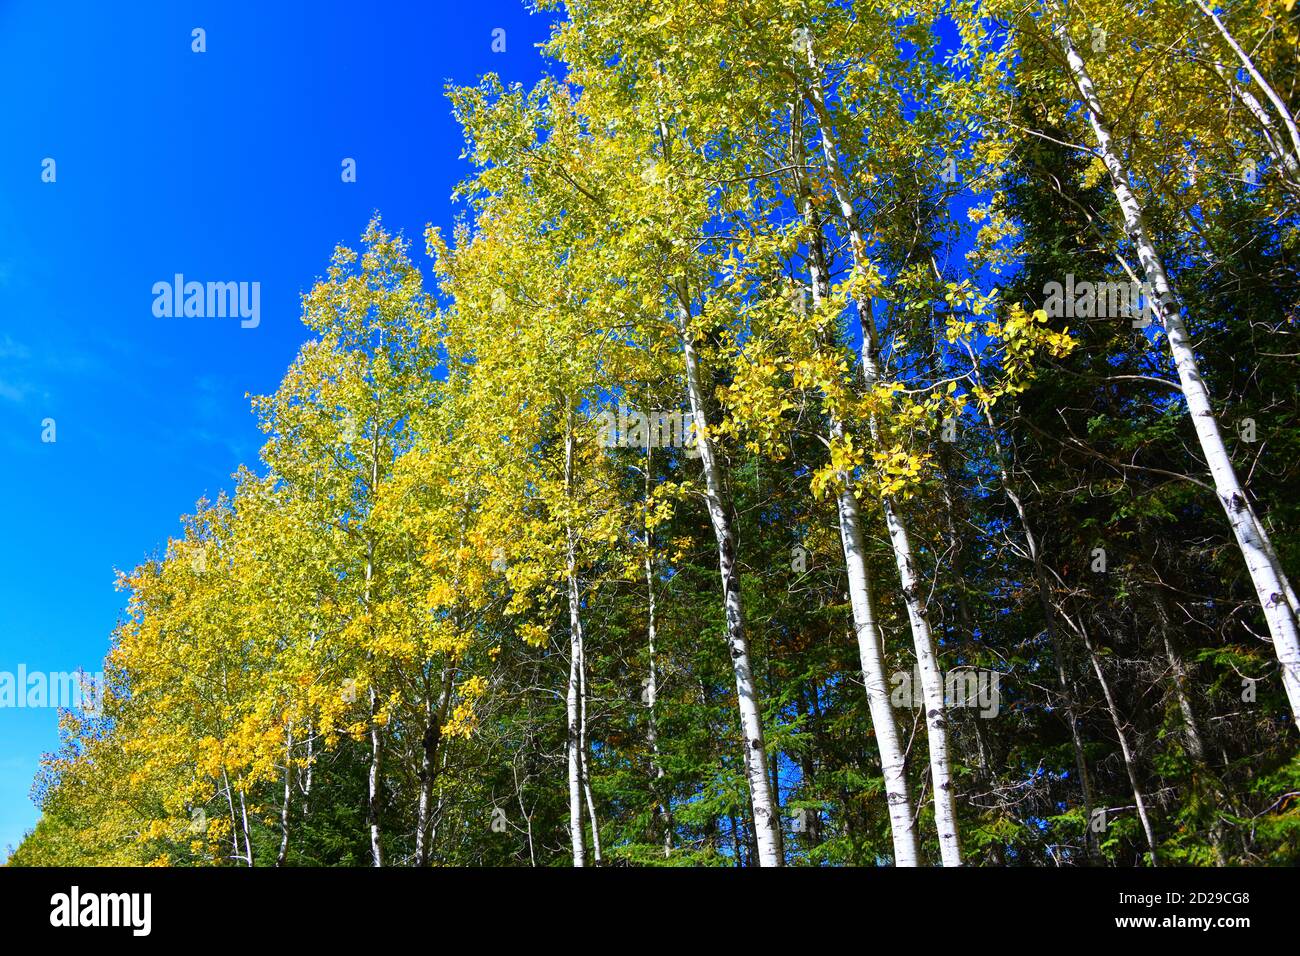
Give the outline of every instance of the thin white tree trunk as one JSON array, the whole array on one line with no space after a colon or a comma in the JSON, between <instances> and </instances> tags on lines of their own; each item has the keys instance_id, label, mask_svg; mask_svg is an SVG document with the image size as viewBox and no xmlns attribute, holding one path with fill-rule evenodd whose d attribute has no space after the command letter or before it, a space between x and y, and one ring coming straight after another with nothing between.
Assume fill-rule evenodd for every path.
<instances>
[{"instance_id":1,"label":"thin white tree trunk","mask_svg":"<svg viewBox=\"0 0 1300 956\"><path fill-rule=\"evenodd\" d=\"M1108 682L1095 652L1089 643L1087 649L1092 666L1100 684L1110 717L1118 738L1127 774L1134 797L1136 808L1149 848L1149 856L1152 866L1159 866L1156 837L1145 799L1136 774L1135 759L1130 747L1124 726Z\"/></svg>"},{"instance_id":2,"label":"thin white tree trunk","mask_svg":"<svg viewBox=\"0 0 1300 956\"><path fill-rule=\"evenodd\" d=\"M414 866L421 867L427 865L428 851L428 823L432 793L432 785L434 773L434 753L436 749L436 735L439 729L436 724L434 703L429 699L425 701L425 725L421 745L421 759L419 775L420 785L417 813L416 830L416 843L414 857Z\"/></svg>"},{"instance_id":3,"label":"thin white tree trunk","mask_svg":"<svg viewBox=\"0 0 1300 956\"><path fill-rule=\"evenodd\" d=\"M314 769L314 720L309 719L307 726L306 750L305 778L301 784L302 800L302 815L305 820L310 812L310 800L313 783Z\"/></svg>"},{"instance_id":4,"label":"thin white tree trunk","mask_svg":"<svg viewBox=\"0 0 1300 956\"><path fill-rule=\"evenodd\" d=\"M1213 23L1218 31L1236 55L1244 68L1274 107L1288 134L1291 142L1293 164L1288 165L1288 169L1295 169L1294 162L1300 161L1300 130L1282 98L1274 88L1260 72L1250 57L1228 30L1217 13L1202 0L1195 0L1198 7Z\"/></svg>"},{"instance_id":5,"label":"thin white tree trunk","mask_svg":"<svg viewBox=\"0 0 1300 956\"><path fill-rule=\"evenodd\" d=\"M1300 192L1300 160L1281 142L1272 117L1253 94L1247 89L1241 86L1222 64L1216 61L1213 65L1214 70L1224 82L1231 93L1237 97L1258 125L1269 151L1284 170L1281 177L1284 186L1292 192Z\"/></svg>"},{"instance_id":6,"label":"thin white tree trunk","mask_svg":"<svg viewBox=\"0 0 1300 956\"><path fill-rule=\"evenodd\" d=\"M602 852L600 832L591 782L590 765L591 761L587 730L587 712L588 690L586 675L585 652L585 633L582 642L581 663L579 669L580 688L579 753L582 762L581 775L587 812L591 827L593 863L598 866L602 864Z\"/></svg>"},{"instance_id":7,"label":"thin white tree trunk","mask_svg":"<svg viewBox=\"0 0 1300 956\"><path fill-rule=\"evenodd\" d=\"M907 529L890 495L880 496L908 615L922 687L936 822L943 866L961 866L961 857L948 742L944 686L936 646L929 625L923 585L919 577L918 566ZM853 268L865 268L866 239L852 200L848 180L842 169L821 84L822 73L811 42L806 50L813 77L808 96L818 120L823 155L831 184L849 233ZM874 319L868 303L857 301L856 308L862 332L862 364L868 390L880 382ZM873 441L879 442L879 427L873 415L869 423Z\"/></svg>"},{"instance_id":8,"label":"thin white tree trunk","mask_svg":"<svg viewBox=\"0 0 1300 956\"><path fill-rule=\"evenodd\" d=\"M857 499L850 488L844 486L837 495L837 508L855 631L864 681L882 768L896 866L911 867L919 865L919 854L904 754L887 688L880 632L876 620L871 583L867 572Z\"/></svg>"},{"instance_id":9,"label":"thin white tree trunk","mask_svg":"<svg viewBox=\"0 0 1300 956\"><path fill-rule=\"evenodd\" d=\"M1063 18L1056 25L1074 83L1080 95L1101 156L1107 167L1129 236L1137 248L1146 279L1155 293L1157 312L1165 330L1188 409L1219 498L1244 559L1273 642L1295 724L1300 730L1300 643L1295 610L1289 597L1290 587L1239 480L1225 446L1182 314L1161 258L1149 236L1141 204L1132 189L1130 175L1115 146L1102 107L1084 60L1074 46ZM1053 7L1060 16L1060 5L1053 0Z\"/></svg>"},{"instance_id":10,"label":"thin white tree trunk","mask_svg":"<svg viewBox=\"0 0 1300 956\"><path fill-rule=\"evenodd\" d=\"M567 731L566 742L569 795L569 812L573 866L584 867L587 861L587 854L583 816L583 775L581 711L583 652L582 627L576 565L576 543L572 530L566 525L566 576L570 626L570 667L566 698ZM572 485L573 471L573 437L570 417L566 424L565 451L565 485L567 494Z\"/></svg>"},{"instance_id":11,"label":"thin white tree trunk","mask_svg":"<svg viewBox=\"0 0 1300 956\"><path fill-rule=\"evenodd\" d=\"M232 844L232 851L231 860L240 861L243 857L240 851L239 842L240 830L233 800L233 789L226 770L223 766L222 773L224 788L227 799L231 826L230 833Z\"/></svg>"},{"instance_id":12,"label":"thin white tree trunk","mask_svg":"<svg viewBox=\"0 0 1300 956\"><path fill-rule=\"evenodd\" d=\"M382 738L377 719L379 709L377 693L372 685L368 691L370 726L371 758L368 770L368 824L373 866L380 867L384 866L381 839L381 828L379 820L382 753Z\"/></svg>"},{"instance_id":13,"label":"thin white tree trunk","mask_svg":"<svg viewBox=\"0 0 1300 956\"><path fill-rule=\"evenodd\" d=\"M242 832L244 843L247 864L250 868L254 866L254 857L251 842L251 835L245 796L243 789L239 789L239 796Z\"/></svg>"},{"instance_id":14,"label":"thin white tree trunk","mask_svg":"<svg viewBox=\"0 0 1300 956\"><path fill-rule=\"evenodd\" d=\"M760 866L783 866L778 820L767 770L767 757L760 706L751 666L741 600L739 575L735 565L735 535L724 503L725 495L722 474L708 427L707 406L692 329L689 287L685 274L672 283L679 341L683 352L688 397L702 472L705 479L705 499L717 544L729 652L731 657L741 725L743 752ZM657 114L657 124L665 162L672 161L672 141L662 113Z\"/></svg>"},{"instance_id":15,"label":"thin white tree trunk","mask_svg":"<svg viewBox=\"0 0 1300 956\"><path fill-rule=\"evenodd\" d=\"M944 683L924 598L924 588L916 569L916 560L906 528L898 516L892 501L887 496L881 500L900 578L904 600L908 611L923 692L936 820L943 866L961 866L961 861L948 740Z\"/></svg>"},{"instance_id":16,"label":"thin white tree trunk","mask_svg":"<svg viewBox=\"0 0 1300 956\"><path fill-rule=\"evenodd\" d=\"M1157 844L1154 829L1137 774L1135 757L1130 746L1125 725L1096 651L1081 620L1077 622L1062 610L1062 616L1076 632L1084 645L1095 675L1102 690L1108 713L1117 737L1139 820L1148 844L1151 866L1159 866Z\"/></svg>"},{"instance_id":17,"label":"thin white tree trunk","mask_svg":"<svg viewBox=\"0 0 1300 956\"><path fill-rule=\"evenodd\" d=\"M717 545L721 581L723 590L727 637L736 687L746 773L754 817L759 866L781 866L782 862L776 832L780 824L775 812L767 766L767 754L757 693L752 671L741 603L739 575L735 565L735 540L730 518L724 505L724 485L715 447L707 426L706 404L690 319L689 307L690 299L682 282L676 288L679 339L684 356L688 397L695 426L695 438L705 482L705 499Z\"/></svg>"},{"instance_id":18,"label":"thin white tree trunk","mask_svg":"<svg viewBox=\"0 0 1300 956\"><path fill-rule=\"evenodd\" d=\"M1056 623L1056 615L1037 537L1023 500L1014 486L1006 457L997 434L997 427L989 409L985 406L984 415L990 429L1002 487L1017 513L1025 540L1026 550L1034 570L1037 594L1046 632L1052 649L1058 685L1063 698L1066 717L1069 726L1076 765L1079 775L1085 814L1084 837L1085 851L1090 859L1095 855L1096 845L1090 826L1094 804L1090 778L1079 722L1078 707L1066 673L1062 644Z\"/></svg>"},{"instance_id":19,"label":"thin white tree trunk","mask_svg":"<svg viewBox=\"0 0 1300 956\"><path fill-rule=\"evenodd\" d=\"M381 839L380 808L380 790L382 782L382 766L383 746L382 735L377 718L379 710L378 695L374 686L375 675L371 674L368 691L371 758L368 773L368 795L367 814L373 866L380 867L384 865ZM368 618L372 611L372 588L374 577L375 542L372 534L367 534L367 549L364 576L363 608ZM373 497L378 492L379 448L379 429L377 423L372 426L370 485L369 493Z\"/></svg>"},{"instance_id":20,"label":"thin white tree trunk","mask_svg":"<svg viewBox=\"0 0 1300 956\"><path fill-rule=\"evenodd\" d=\"M580 748L580 710L581 624L576 605L576 582L570 574L568 583L570 614L570 667L566 699L567 728L566 745L568 767L569 809L573 865L580 868L586 865L586 850L583 814L582 764Z\"/></svg>"},{"instance_id":21,"label":"thin white tree trunk","mask_svg":"<svg viewBox=\"0 0 1300 956\"><path fill-rule=\"evenodd\" d=\"M438 760L442 739L442 730L450 704L454 683L455 665L449 661L443 671L439 698L436 704L430 699L426 704L425 726L421 743L420 793L417 816L416 843L414 865L420 868L428 864L431 838L429 831L433 787L438 775Z\"/></svg>"},{"instance_id":22,"label":"thin white tree trunk","mask_svg":"<svg viewBox=\"0 0 1300 956\"><path fill-rule=\"evenodd\" d=\"M292 721L287 721L286 726L285 767L283 791L283 799L281 811L281 840L276 861L276 867L283 867L287 858L290 834L290 810L292 794L292 754L294 741L293 734Z\"/></svg>"},{"instance_id":23,"label":"thin white tree trunk","mask_svg":"<svg viewBox=\"0 0 1300 956\"><path fill-rule=\"evenodd\" d=\"M896 866L912 867L919 865L919 854L906 769L906 762L887 688L881 636L877 623L874 598L866 562L859 507L849 474L840 473L837 484L837 514L860 664L881 763ZM802 173L795 176L806 226L809 231L809 263L813 311L815 315L829 292L829 275L821 229ZM803 161L802 134L800 129L796 134L796 166ZM830 428L832 440L842 436L842 425L832 417Z\"/></svg>"},{"instance_id":24,"label":"thin white tree trunk","mask_svg":"<svg viewBox=\"0 0 1300 956\"><path fill-rule=\"evenodd\" d=\"M648 520L652 481L652 456L651 443L647 443L645 482L646 515L644 568L647 594L648 618L647 623L648 667L645 698L648 713L647 724L647 741L651 755L652 789L658 803L663 829L664 858L670 858L674 843L674 830L670 797L664 792L666 781L659 750L657 727L658 676L656 654L657 622L656 592L654 582L653 537Z\"/></svg>"}]
</instances>

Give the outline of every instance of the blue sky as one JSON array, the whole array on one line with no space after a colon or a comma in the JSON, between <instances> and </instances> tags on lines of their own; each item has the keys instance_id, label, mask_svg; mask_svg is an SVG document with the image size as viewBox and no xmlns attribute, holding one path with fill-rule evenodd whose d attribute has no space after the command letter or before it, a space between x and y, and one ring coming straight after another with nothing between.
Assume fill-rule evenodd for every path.
<instances>
[{"instance_id":1,"label":"blue sky","mask_svg":"<svg viewBox=\"0 0 1300 956\"><path fill-rule=\"evenodd\" d=\"M0 536L0 671L98 671L125 597L114 590L114 568L130 569L165 543L198 498L229 487L237 464L254 462L261 439L244 394L273 391L306 335L298 298L324 270L336 242L356 243L373 209L411 238L423 261L422 226L452 221L451 187L468 169L458 157L462 143L442 91L446 79L468 84L487 71L531 84L545 68L537 48L549 25L517 0L392 4L277 2L166 3L143 0L119 5L0 0L0 462ZM37 821L28 793L41 753L55 746L57 715L53 709L0 708L0 855ZM261 318L257 328L241 328L238 319L155 319L151 286L180 273L193 280L260 282ZM357 183L340 180L343 158L356 159ZM205 29L207 52L193 53L191 30ZM492 52L492 30L505 29L505 53ZM42 182L42 161L55 159L56 182ZM56 442L41 442L45 418L55 420Z\"/></svg>"}]
</instances>

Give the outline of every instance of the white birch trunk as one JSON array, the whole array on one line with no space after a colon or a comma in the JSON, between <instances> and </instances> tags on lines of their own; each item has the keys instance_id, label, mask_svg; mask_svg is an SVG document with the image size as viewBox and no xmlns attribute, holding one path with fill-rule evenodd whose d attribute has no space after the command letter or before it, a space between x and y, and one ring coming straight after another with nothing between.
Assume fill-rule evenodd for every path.
<instances>
[{"instance_id":1,"label":"white birch trunk","mask_svg":"<svg viewBox=\"0 0 1300 956\"><path fill-rule=\"evenodd\" d=\"M690 328L689 299L683 282L675 291L678 297L678 330L686 367L686 384L702 471L705 479L705 498L717 545L720 575L723 590L727 638L736 687L746 773L754 816L754 825L760 866L781 866L782 862L776 832L780 824L774 809L760 709L750 661L741 603L739 574L735 566L734 532L724 502L723 480L712 439L707 427L706 405L698 359Z\"/></svg>"},{"instance_id":2,"label":"white birch trunk","mask_svg":"<svg viewBox=\"0 0 1300 956\"><path fill-rule=\"evenodd\" d=\"M645 702L648 710L647 727L647 741L651 755L652 789L658 803L663 829L664 858L670 857L674 846L674 831L670 797L664 792L665 774L660 757L656 718L656 709L658 697L658 681L656 651L657 625L657 608L654 581L653 538L648 522L644 528L645 542L644 568L647 594L647 610L648 676L646 682ZM648 510L650 500L652 475L652 451L647 442L645 485L645 497Z\"/></svg>"},{"instance_id":3,"label":"white birch trunk","mask_svg":"<svg viewBox=\"0 0 1300 956\"><path fill-rule=\"evenodd\" d=\"M230 821L230 835L232 842L232 850L231 859L238 862L243 858L239 846L239 836L240 830L233 800L233 789L226 770L223 766L222 774L224 789L227 798Z\"/></svg>"},{"instance_id":4,"label":"white birch trunk","mask_svg":"<svg viewBox=\"0 0 1300 956\"><path fill-rule=\"evenodd\" d=\"M368 770L368 824L373 866L380 867L384 866L381 839L381 829L379 820L382 753L382 738L377 720L378 708L378 696L372 685L368 692L370 725L371 758Z\"/></svg>"},{"instance_id":5,"label":"white birch trunk","mask_svg":"<svg viewBox=\"0 0 1300 956\"><path fill-rule=\"evenodd\" d=\"M876 620L875 604L866 562L858 501L853 491L850 474L842 473L838 476L837 512L855 633L861 668L881 764L896 866L913 867L919 865L919 854L904 754L887 688L881 636ZM829 277L821 228L810 200L802 173L796 175L802 210L809 233L809 263L813 312L817 312L829 291ZM796 166L803 162L802 133L801 129L796 134ZM830 428L832 440L842 435L842 425L832 417Z\"/></svg>"},{"instance_id":6,"label":"white birch trunk","mask_svg":"<svg viewBox=\"0 0 1300 956\"><path fill-rule=\"evenodd\" d=\"M913 636L924 702L936 822L943 866L961 866L961 860L948 741L944 682L924 600L924 586L916 570L916 560L906 528L899 518L891 500L886 496L882 502Z\"/></svg>"},{"instance_id":7,"label":"white birch trunk","mask_svg":"<svg viewBox=\"0 0 1300 956\"><path fill-rule=\"evenodd\" d=\"M1244 559L1273 642L1294 722L1300 730L1300 634L1297 630L1296 612L1289 597L1290 587L1239 480L1225 446L1189 335L1161 258L1149 236L1141 204L1132 189L1130 175L1115 146L1087 66L1071 40L1063 19L1056 26L1074 83L1082 99L1101 157L1107 167L1129 236L1137 248L1146 279L1155 293L1156 309L1165 331L1188 409L1219 498ZM1052 3L1059 16L1060 6Z\"/></svg>"},{"instance_id":8,"label":"white birch trunk","mask_svg":"<svg viewBox=\"0 0 1300 956\"><path fill-rule=\"evenodd\" d=\"M570 668L566 699L567 728L566 745L568 769L569 809L573 866L580 867L586 866L586 850L583 814L582 762L580 748L580 672L582 651L580 634L581 624L576 605L576 581L570 574L568 583L570 614Z\"/></svg>"},{"instance_id":9,"label":"white birch trunk","mask_svg":"<svg viewBox=\"0 0 1300 956\"><path fill-rule=\"evenodd\" d=\"M960 866L961 857L948 743L943 681L934 640L929 624L917 563L906 527L890 496L881 497L891 544L899 574L922 685L936 821L943 866ZM849 231L853 266L859 268L866 266L861 260L867 247L859 219L853 206L848 181L840 165L832 130L832 119L825 104L821 84L821 70L811 43L808 47L808 60L815 79L809 90L809 99L817 116L826 167L842 216ZM861 358L867 387L871 388L880 381L874 319L867 304L860 301L856 303L863 341ZM870 423L873 440L878 438L878 425L873 416Z\"/></svg>"},{"instance_id":10,"label":"white birch trunk","mask_svg":"<svg viewBox=\"0 0 1300 956\"><path fill-rule=\"evenodd\" d=\"M753 813L760 866L783 866L779 835L780 823L776 813L767 768L767 757L760 708L749 657L749 648L744 626L739 577L735 564L735 536L724 503L725 495L721 472L708 426L707 407L691 325L690 297L687 281L684 275L673 284L672 292L676 297L677 330L684 357L687 391L705 486L705 499L717 544L728 644L736 687L746 774ZM672 141L663 117L660 113L657 120L665 161L671 161Z\"/></svg>"},{"instance_id":11,"label":"white birch trunk","mask_svg":"<svg viewBox=\"0 0 1300 956\"><path fill-rule=\"evenodd\" d=\"M1259 71L1251 58L1232 35L1216 12L1202 0L1195 0L1198 7L1211 20L1222 37L1237 56L1243 67L1273 106L1287 131L1291 144L1291 162L1287 163L1288 170L1295 170L1297 162L1300 162L1300 131L1286 104L1276 90Z\"/></svg>"},{"instance_id":12,"label":"white birch trunk","mask_svg":"<svg viewBox=\"0 0 1300 956\"><path fill-rule=\"evenodd\" d=\"M581 642L581 661L579 669L580 690L579 703L579 753L582 764L581 775L586 806L591 828L593 862L598 866L602 864L602 850L599 826L591 783L590 764L590 752L587 734L587 710L588 690L586 678L585 653L585 633Z\"/></svg>"},{"instance_id":13,"label":"white birch trunk","mask_svg":"<svg viewBox=\"0 0 1300 956\"><path fill-rule=\"evenodd\" d=\"M870 580L867 572L857 499L850 488L844 486L837 495L839 523L848 579L848 585L862 672L882 767L896 866L912 867L919 865L919 854L903 750L887 688L880 633L877 625Z\"/></svg>"},{"instance_id":14,"label":"white birch trunk","mask_svg":"<svg viewBox=\"0 0 1300 956\"><path fill-rule=\"evenodd\" d=\"M1213 67L1218 76L1222 79L1231 93L1237 97L1258 125L1269 151L1284 170L1281 177L1284 186L1293 193L1300 192L1300 163L1295 154L1289 151L1281 141L1272 118L1251 92L1236 82L1234 78L1220 62L1214 62Z\"/></svg>"},{"instance_id":15,"label":"white birch trunk","mask_svg":"<svg viewBox=\"0 0 1300 956\"><path fill-rule=\"evenodd\" d=\"M372 674L368 691L371 758L368 773L368 823L373 866L380 867L384 865L381 839L380 808L380 789L382 782L382 771L383 742L377 718L379 709L378 696L374 686L374 676ZM368 535L364 580L363 606L366 615L371 615L375 544L373 536ZM371 448L372 456L369 493L372 497L377 494L379 459L379 431L376 423L373 428Z\"/></svg>"},{"instance_id":16,"label":"white birch trunk","mask_svg":"<svg viewBox=\"0 0 1300 956\"><path fill-rule=\"evenodd\" d=\"M302 794L302 815L305 820L310 812L310 800L313 783L314 767L314 720L309 719L307 726L306 751L305 778L300 786Z\"/></svg>"},{"instance_id":17,"label":"white birch trunk","mask_svg":"<svg viewBox=\"0 0 1300 956\"><path fill-rule=\"evenodd\" d=\"M286 725L285 767L281 816L281 838L276 861L276 867L283 867L287 857L290 834L290 811L292 795L292 754L294 741L292 724L290 720Z\"/></svg>"},{"instance_id":18,"label":"white birch trunk","mask_svg":"<svg viewBox=\"0 0 1300 956\"><path fill-rule=\"evenodd\" d=\"M566 742L569 795L569 812L573 866L585 867L587 855L583 814L582 702L583 639L576 565L576 542L571 530L566 523L566 576L570 626L570 667L566 698L567 731ZM573 472L573 437L570 417L566 426L565 451L565 476L566 494L571 487Z\"/></svg>"},{"instance_id":19,"label":"white birch trunk","mask_svg":"<svg viewBox=\"0 0 1300 956\"><path fill-rule=\"evenodd\" d=\"M436 705L430 699L426 704L426 719L421 745L420 793L417 816L415 866L420 867L427 865L431 840L429 829L433 787L438 775L438 760L442 739L442 730L450 704L456 667L449 662L443 671L439 699Z\"/></svg>"},{"instance_id":20,"label":"white birch trunk","mask_svg":"<svg viewBox=\"0 0 1300 956\"><path fill-rule=\"evenodd\" d=\"M240 788L239 796L242 832L246 856L247 866L251 868L254 866L254 857L251 842L251 834L244 791Z\"/></svg>"}]
</instances>

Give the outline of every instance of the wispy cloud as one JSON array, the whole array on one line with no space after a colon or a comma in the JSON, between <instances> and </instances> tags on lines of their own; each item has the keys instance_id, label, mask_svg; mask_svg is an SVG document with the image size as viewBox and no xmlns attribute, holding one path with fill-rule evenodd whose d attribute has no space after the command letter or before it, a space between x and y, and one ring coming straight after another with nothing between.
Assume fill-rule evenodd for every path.
<instances>
[{"instance_id":1,"label":"wispy cloud","mask_svg":"<svg viewBox=\"0 0 1300 956\"><path fill-rule=\"evenodd\" d=\"M30 350L24 345L15 341L13 338L6 334L0 338L0 359L11 359L20 361L24 361L30 358Z\"/></svg>"},{"instance_id":2,"label":"wispy cloud","mask_svg":"<svg viewBox=\"0 0 1300 956\"><path fill-rule=\"evenodd\" d=\"M22 403L27 393L25 387L0 378L0 398L17 403Z\"/></svg>"}]
</instances>

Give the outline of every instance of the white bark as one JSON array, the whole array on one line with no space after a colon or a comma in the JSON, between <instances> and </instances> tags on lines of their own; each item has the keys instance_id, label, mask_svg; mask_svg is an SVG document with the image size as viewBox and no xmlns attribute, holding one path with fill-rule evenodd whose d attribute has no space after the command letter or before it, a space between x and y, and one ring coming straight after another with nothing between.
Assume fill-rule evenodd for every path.
<instances>
[{"instance_id":1,"label":"white bark","mask_svg":"<svg viewBox=\"0 0 1300 956\"><path fill-rule=\"evenodd\" d=\"M1295 154L1287 150L1281 141L1272 117L1252 93L1240 85L1221 63L1215 62L1213 68L1227 86L1230 92L1238 98L1251 116L1258 124L1268 150L1281 165L1283 170L1281 178L1285 187L1294 193L1300 191L1300 163Z\"/></svg>"},{"instance_id":2,"label":"white bark","mask_svg":"<svg viewBox=\"0 0 1300 956\"><path fill-rule=\"evenodd\" d=\"M377 693L374 686L374 676L372 674L368 691L371 757L368 773L368 822L373 866L380 867L384 865L381 839L380 802L381 773L383 750L382 734L377 718L379 709ZM364 580L363 608L366 614L371 615L374 572L375 541L372 535L368 535ZM370 491L371 496L377 494L379 459L379 432L377 425L373 428Z\"/></svg>"},{"instance_id":3,"label":"white bark","mask_svg":"<svg viewBox=\"0 0 1300 956\"><path fill-rule=\"evenodd\" d=\"M727 636L738 700L746 774L754 816L754 825L760 866L782 866L777 830L780 824L774 809L760 709L750 661L741 603L739 575L735 565L735 540L730 518L724 505L724 487L713 441L707 427L706 405L697 354L690 325L689 298L682 283L675 291L678 297L678 330L685 360L687 391L695 428L696 442L705 481L705 500L716 539L723 592Z\"/></svg>"},{"instance_id":4,"label":"white bark","mask_svg":"<svg viewBox=\"0 0 1300 956\"><path fill-rule=\"evenodd\" d=\"M580 688L579 731L579 753L582 764L581 775L587 812L591 827L593 861L598 867L602 862L602 850L599 826L591 783L590 762L590 752L587 734L587 712L588 690L586 678L585 653L585 634L583 634L581 661L579 669Z\"/></svg>"},{"instance_id":5,"label":"white bark","mask_svg":"<svg viewBox=\"0 0 1300 956\"><path fill-rule=\"evenodd\" d=\"M566 698L567 730L566 745L568 769L569 810L573 866L584 867L587 861L583 806L582 704L583 639L576 565L576 541L571 529L566 525L566 575L570 625L570 667ZM565 461L566 494L571 487L573 472L573 435L570 421L566 428Z\"/></svg>"},{"instance_id":6,"label":"white bark","mask_svg":"<svg viewBox=\"0 0 1300 956\"><path fill-rule=\"evenodd\" d=\"M1202 0L1195 0L1198 7L1213 23L1224 40L1237 56L1243 67L1259 87L1276 111L1290 138L1292 162L1288 164L1288 170L1295 170L1295 162L1300 162L1300 130L1282 98L1274 88L1259 71L1254 62L1229 31L1217 13Z\"/></svg>"},{"instance_id":7,"label":"white bark","mask_svg":"<svg viewBox=\"0 0 1300 956\"><path fill-rule=\"evenodd\" d=\"M670 797L663 791L666 785L665 774L660 757L656 718L656 709L658 698L658 677L656 653L657 623L657 608L654 578L653 537L648 521L644 529L645 539L644 569L646 582L648 615L647 622L648 670L645 698L648 713L647 722L647 740L651 755L652 789L658 803L663 829L663 845L665 858L671 857L674 843L674 830ZM645 493L648 519L652 477L652 452L648 442L645 479Z\"/></svg>"},{"instance_id":8,"label":"white bark","mask_svg":"<svg viewBox=\"0 0 1300 956\"><path fill-rule=\"evenodd\" d=\"M301 785L302 799L302 815L304 819L310 815L310 802L314 772L314 721L309 719L307 726L305 778Z\"/></svg>"},{"instance_id":9,"label":"white bark","mask_svg":"<svg viewBox=\"0 0 1300 956\"><path fill-rule=\"evenodd\" d=\"M1081 96L1100 154L1108 170L1129 236L1137 248L1146 278L1156 295L1156 310L1163 325L1192 422L1221 503L1245 561L1278 658L1294 722L1300 729L1300 635L1292 602L1288 598L1290 586L1266 538L1228 455L1185 323L1162 260L1147 231L1143 209L1132 188L1129 172L1116 149L1098 96L1085 63L1070 38L1063 19L1056 26L1075 86Z\"/></svg>"},{"instance_id":10,"label":"white bark","mask_svg":"<svg viewBox=\"0 0 1300 956\"><path fill-rule=\"evenodd\" d=\"M961 861L948 742L944 684L924 599L924 588L916 569L916 560L906 528L898 516L892 501L886 496L882 502L911 627L923 693L937 829L943 866L961 866Z\"/></svg>"},{"instance_id":11,"label":"white bark","mask_svg":"<svg viewBox=\"0 0 1300 956\"><path fill-rule=\"evenodd\" d=\"M373 686L368 690L370 725L371 758L368 771L368 823L373 866L380 867L384 866L381 839L381 829L379 820L382 753L382 738L377 720L378 710L378 696Z\"/></svg>"},{"instance_id":12,"label":"white bark","mask_svg":"<svg viewBox=\"0 0 1300 956\"><path fill-rule=\"evenodd\" d=\"M240 851L239 840L240 830L233 800L233 790L226 769L222 768L223 787L227 800L230 819L230 835L232 842L232 849L231 860L238 861L244 858ZM246 864L251 866L251 859Z\"/></svg>"},{"instance_id":13,"label":"white bark","mask_svg":"<svg viewBox=\"0 0 1300 956\"><path fill-rule=\"evenodd\" d=\"M875 604L866 562L858 501L853 491L850 474L842 473L838 476L837 514L846 569L848 589L861 668L881 764L890 823L895 865L910 867L919 865L919 853L906 770L905 758L887 688L881 636L876 620ZM796 180L804 217L809 231L809 263L813 312L817 312L829 290L829 276L820 224L817 220L802 173ZM796 166L803 162L802 131L796 130ZM832 440L842 435L842 425L832 417L830 428Z\"/></svg>"},{"instance_id":14,"label":"white bark","mask_svg":"<svg viewBox=\"0 0 1300 956\"><path fill-rule=\"evenodd\" d=\"M278 851L276 862L276 867L282 867L286 861L290 835L290 810L292 794L292 754L294 741L293 734L292 721L288 721L286 725L285 766L281 815L281 840Z\"/></svg>"},{"instance_id":15,"label":"white bark","mask_svg":"<svg viewBox=\"0 0 1300 956\"><path fill-rule=\"evenodd\" d=\"M688 397L705 486L705 500L717 543L728 645L736 687L746 775L754 818L754 826L760 866L782 866L783 862L780 846L780 822L775 811L770 780L767 773L767 756L757 692L750 663L747 637L745 633L738 571L735 566L735 537L726 508L723 480L712 438L708 431L707 407L691 325L690 296L685 276L674 281L671 291L676 298L677 331L683 353ZM661 113L657 120L665 161L671 161L673 143Z\"/></svg>"},{"instance_id":16,"label":"white bark","mask_svg":"<svg viewBox=\"0 0 1300 956\"><path fill-rule=\"evenodd\" d=\"M420 867L427 865L431 842L429 830L433 787L439 772L438 760L442 739L442 730L450 704L454 685L455 665L449 662L443 671L439 698L436 704L430 699L426 701L425 725L421 745L420 794L417 814L416 843L414 865Z\"/></svg>"},{"instance_id":17,"label":"white bark","mask_svg":"<svg viewBox=\"0 0 1300 956\"><path fill-rule=\"evenodd\" d=\"M907 529L890 496L880 497L907 610L922 687L936 822L943 866L961 866L961 857L948 743L943 681L934 640L929 624L918 566ZM811 42L808 46L808 59L813 78L808 97L817 117L826 169L849 234L854 269L867 266L861 259L867 247L859 218L853 205L848 180L841 167L832 129L832 119L826 106L821 85L821 71ZM866 302L856 302L862 337L862 364L868 390L880 381L874 319ZM873 415L869 426L874 440L878 439L879 427Z\"/></svg>"},{"instance_id":18,"label":"white bark","mask_svg":"<svg viewBox=\"0 0 1300 956\"><path fill-rule=\"evenodd\" d=\"M910 867L919 865L919 854L903 750L887 688L880 633L877 625L870 580L867 572L857 499L850 488L845 485L837 495L839 523L848 579L848 585L862 672L882 767L896 866Z\"/></svg>"},{"instance_id":19,"label":"white bark","mask_svg":"<svg viewBox=\"0 0 1300 956\"><path fill-rule=\"evenodd\" d=\"M240 788L239 793L239 797L241 817L241 823L247 866L251 868L254 866L254 858L251 843L251 834L244 791Z\"/></svg>"}]
</instances>

